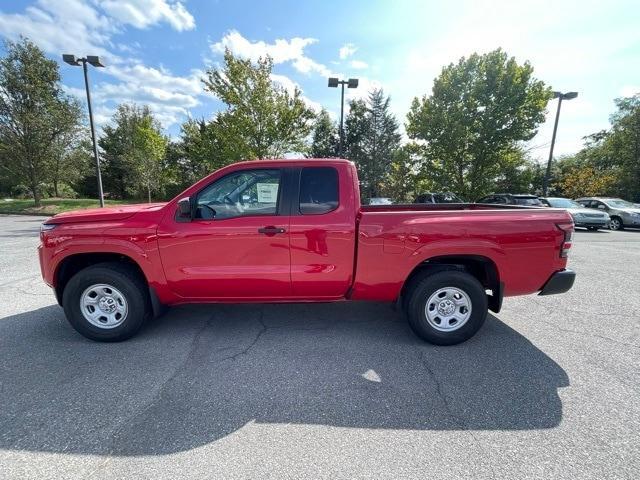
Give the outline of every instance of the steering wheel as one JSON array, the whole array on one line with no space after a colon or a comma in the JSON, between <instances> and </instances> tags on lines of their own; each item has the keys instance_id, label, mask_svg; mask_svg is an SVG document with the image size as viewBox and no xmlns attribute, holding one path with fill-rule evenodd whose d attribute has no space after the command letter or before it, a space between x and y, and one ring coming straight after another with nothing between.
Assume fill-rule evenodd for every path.
<instances>
[{"instance_id":1,"label":"steering wheel","mask_svg":"<svg viewBox=\"0 0 640 480\"><path fill-rule=\"evenodd\" d=\"M208 219L212 218L211 219L215 218L216 214L216 210L209 205L204 203L198 205L199 209L200 208L204 207L208 213L205 217L201 212L201 218Z\"/></svg>"}]
</instances>

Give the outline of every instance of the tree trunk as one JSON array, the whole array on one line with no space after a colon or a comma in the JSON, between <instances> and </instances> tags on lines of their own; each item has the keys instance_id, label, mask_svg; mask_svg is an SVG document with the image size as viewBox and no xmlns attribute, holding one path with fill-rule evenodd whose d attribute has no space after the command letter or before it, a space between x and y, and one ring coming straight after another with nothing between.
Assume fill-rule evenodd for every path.
<instances>
[{"instance_id":1,"label":"tree trunk","mask_svg":"<svg viewBox=\"0 0 640 480\"><path fill-rule=\"evenodd\" d=\"M53 181L54 193L54 195L57 199L60 195L59 196L58 186L58 180L56 177Z\"/></svg>"},{"instance_id":2,"label":"tree trunk","mask_svg":"<svg viewBox=\"0 0 640 480\"><path fill-rule=\"evenodd\" d=\"M32 188L31 188L34 200L35 206L36 207L40 207L41 205L41 196L39 191L37 185L32 185Z\"/></svg>"},{"instance_id":3,"label":"tree trunk","mask_svg":"<svg viewBox=\"0 0 640 480\"><path fill-rule=\"evenodd\" d=\"M148 203L151 203L151 190L150 185L147 185L148 201Z\"/></svg>"}]
</instances>

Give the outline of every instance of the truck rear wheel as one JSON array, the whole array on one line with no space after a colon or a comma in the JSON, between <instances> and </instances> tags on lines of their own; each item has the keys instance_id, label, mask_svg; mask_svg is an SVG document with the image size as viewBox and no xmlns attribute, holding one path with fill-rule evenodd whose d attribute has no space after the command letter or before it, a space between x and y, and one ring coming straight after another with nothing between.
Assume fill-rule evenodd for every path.
<instances>
[{"instance_id":1,"label":"truck rear wheel","mask_svg":"<svg viewBox=\"0 0 640 480\"><path fill-rule=\"evenodd\" d=\"M430 343L438 345L454 345L465 341L472 337L481 327L485 321L487 314L487 298L484 288L476 278L465 272L453 270L449 270L427 275L416 283L410 291L406 309L409 323L413 331L421 338Z\"/></svg>"},{"instance_id":2,"label":"truck rear wheel","mask_svg":"<svg viewBox=\"0 0 640 480\"><path fill-rule=\"evenodd\" d=\"M97 341L112 342L126 340L135 334L150 315L151 311L145 283L133 268L119 263L102 263L82 269L70 279L63 292L63 303L66 317L75 330L87 338Z\"/></svg>"}]
</instances>

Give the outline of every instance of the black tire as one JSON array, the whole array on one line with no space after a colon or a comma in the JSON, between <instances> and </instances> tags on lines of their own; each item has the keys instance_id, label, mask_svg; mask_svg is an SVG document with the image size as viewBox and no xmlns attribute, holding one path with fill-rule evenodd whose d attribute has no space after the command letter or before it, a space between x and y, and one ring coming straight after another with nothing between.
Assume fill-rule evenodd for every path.
<instances>
[{"instance_id":1,"label":"black tire","mask_svg":"<svg viewBox=\"0 0 640 480\"><path fill-rule=\"evenodd\" d=\"M408 293L407 310L407 315L410 326L416 335L429 343L437 345L454 345L465 341L472 337L479 330L486 320L488 303L487 296L484 288L476 278L465 272L454 270L449 270L431 274L417 281ZM462 291L468 296L471 303L470 316L460 327L452 331L442 332L430 324L426 314L427 302L432 295L440 289L452 287Z\"/></svg>"},{"instance_id":2,"label":"black tire","mask_svg":"<svg viewBox=\"0 0 640 480\"><path fill-rule=\"evenodd\" d=\"M610 230L616 231L618 230L622 230L624 229L624 225L621 218L616 216L612 217L611 217L609 226Z\"/></svg>"},{"instance_id":3,"label":"black tire","mask_svg":"<svg viewBox=\"0 0 640 480\"><path fill-rule=\"evenodd\" d=\"M145 322L151 315L151 309L147 286L144 280L134 268L127 265L113 262L107 262L94 265L81 270L70 279L63 291L63 304L66 317L75 330L88 339L105 342L116 342L125 340L135 335ZM114 287L120 292L126 301L127 311L123 322L112 328L103 328L96 326L86 319L81 310L81 297L87 288L97 284L107 284Z\"/></svg>"}]
</instances>

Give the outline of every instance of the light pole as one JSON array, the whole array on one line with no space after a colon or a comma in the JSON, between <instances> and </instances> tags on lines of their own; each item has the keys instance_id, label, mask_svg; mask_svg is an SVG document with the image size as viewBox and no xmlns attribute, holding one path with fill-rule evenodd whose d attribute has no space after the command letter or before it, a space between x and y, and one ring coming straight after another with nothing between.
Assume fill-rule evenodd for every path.
<instances>
[{"instance_id":1,"label":"light pole","mask_svg":"<svg viewBox=\"0 0 640 480\"><path fill-rule=\"evenodd\" d=\"M84 77L89 115L91 135L92 136L93 150L96 167L96 172L97 178L100 207L104 207L104 198L101 175L98 153L95 131L93 117L88 75L87 62L95 67L105 67L99 56L87 56L84 58L78 58L74 55L68 54L63 54L63 61L68 64L74 66L83 66Z\"/></svg>"},{"instance_id":2,"label":"light pole","mask_svg":"<svg viewBox=\"0 0 640 480\"><path fill-rule=\"evenodd\" d=\"M553 131L549 155L546 171L543 181L543 195L547 197L548 188L551 172L551 165L553 157L553 153L560 114L561 106L563 100L570 100L576 98L579 94L576 92L572 92L562 93L554 90L553 94L553 98L558 98L558 102L557 109Z\"/></svg>"},{"instance_id":3,"label":"light pole","mask_svg":"<svg viewBox=\"0 0 640 480\"><path fill-rule=\"evenodd\" d=\"M358 79L351 78L347 80L340 80L334 77L328 78L328 87L336 88L341 84L341 102L340 119L339 142L339 156L342 156L343 152L343 136L344 138L343 129L343 122L344 100L344 86L346 85L350 88L357 88L359 81Z\"/></svg>"}]
</instances>

